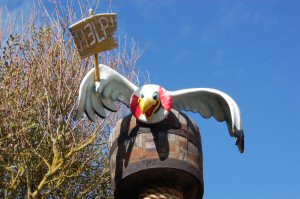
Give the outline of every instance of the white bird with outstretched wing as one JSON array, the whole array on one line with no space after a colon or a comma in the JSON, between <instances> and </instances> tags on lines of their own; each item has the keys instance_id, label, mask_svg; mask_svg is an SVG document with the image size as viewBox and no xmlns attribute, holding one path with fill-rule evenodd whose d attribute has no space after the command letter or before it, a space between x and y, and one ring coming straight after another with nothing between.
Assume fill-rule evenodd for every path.
<instances>
[{"instance_id":1,"label":"white bird with outstretched wing","mask_svg":"<svg viewBox=\"0 0 300 199\"><path fill-rule=\"evenodd\" d=\"M168 115L171 109L190 111L199 113L205 118L210 118L212 115L217 121L221 122L226 121L230 135L236 138L236 144L242 153L244 150L244 135L241 114L238 106L234 100L228 95L220 91L214 89L204 88L185 89L171 92L158 85L150 84L145 85L139 88L127 79L109 67L101 64L99 66L101 71L100 76L100 82L94 82L94 69L90 70L81 83L80 88L77 114L76 119L79 119L85 112L89 119L93 121L97 120L97 115L103 118L106 116L106 110L115 111L119 110L115 102L121 102L131 109L133 115L141 122L151 124L157 123L165 119Z\"/></svg>"}]
</instances>

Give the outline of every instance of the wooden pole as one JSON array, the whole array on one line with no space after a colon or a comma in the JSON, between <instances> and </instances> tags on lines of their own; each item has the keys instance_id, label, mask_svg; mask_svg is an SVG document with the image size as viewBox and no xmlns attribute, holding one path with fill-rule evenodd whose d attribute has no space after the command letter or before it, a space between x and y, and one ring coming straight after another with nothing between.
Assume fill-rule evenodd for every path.
<instances>
[{"instance_id":1,"label":"wooden pole","mask_svg":"<svg viewBox=\"0 0 300 199\"><path fill-rule=\"evenodd\" d=\"M94 54L94 68L95 66L94 80L99 82L100 80L100 71L98 57L98 53Z\"/></svg>"},{"instance_id":2,"label":"wooden pole","mask_svg":"<svg viewBox=\"0 0 300 199\"><path fill-rule=\"evenodd\" d=\"M98 53L94 54L94 66L95 70L94 77L94 81L98 81L99 83L100 79L100 70L99 66ZM94 10L92 9L89 10L90 17L92 17L94 14Z\"/></svg>"}]
</instances>

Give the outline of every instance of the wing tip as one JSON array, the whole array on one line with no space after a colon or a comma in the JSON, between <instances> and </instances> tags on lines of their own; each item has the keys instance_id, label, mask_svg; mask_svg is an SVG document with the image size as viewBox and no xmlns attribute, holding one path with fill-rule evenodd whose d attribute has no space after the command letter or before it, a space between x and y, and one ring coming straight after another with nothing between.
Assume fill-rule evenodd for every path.
<instances>
[{"instance_id":1,"label":"wing tip","mask_svg":"<svg viewBox=\"0 0 300 199\"><path fill-rule=\"evenodd\" d=\"M244 136L243 131L240 137L237 137L236 142L236 144L241 154L242 153L244 152Z\"/></svg>"},{"instance_id":2,"label":"wing tip","mask_svg":"<svg viewBox=\"0 0 300 199\"><path fill-rule=\"evenodd\" d=\"M97 121L96 117L94 117L90 116L86 111L85 113L86 115L89 120L93 122L97 122ZM75 114L74 120L77 121L83 116L83 113L79 113L77 110L76 116ZM106 117L106 115L104 116L100 114L97 112L94 113L102 119L105 119Z\"/></svg>"},{"instance_id":3,"label":"wing tip","mask_svg":"<svg viewBox=\"0 0 300 199\"><path fill-rule=\"evenodd\" d=\"M103 114L96 111L95 110L96 115L102 119L106 118L106 115L103 115Z\"/></svg>"},{"instance_id":4,"label":"wing tip","mask_svg":"<svg viewBox=\"0 0 300 199\"><path fill-rule=\"evenodd\" d=\"M75 121L79 120L82 116L83 114L82 110L81 110L78 108L77 108L74 118Z\"/></svg>"},{"instance_id":5,"label":"wing tip","mask_svg":"<svg viewBox=\"0 0 300 199\"><path fill-rule=\"evenodd\" d=\"M95 122L97 121L97 118L95 114L94 113L90 113L87 111L85 111L86 116L87 116L90 121Z\"/></svg>"}]
</instances>

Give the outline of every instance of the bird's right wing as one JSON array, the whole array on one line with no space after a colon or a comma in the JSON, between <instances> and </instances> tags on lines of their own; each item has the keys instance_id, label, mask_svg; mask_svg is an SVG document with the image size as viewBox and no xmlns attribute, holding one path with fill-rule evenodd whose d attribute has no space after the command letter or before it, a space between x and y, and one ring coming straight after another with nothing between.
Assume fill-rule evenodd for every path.
<instances>
[{"instance_id":1,"label":"bird's right wing","mask_svg":"<svg viewBox=\"0 0 300 199\"><path fill-rule=\"evenodd\" d=\"M79 119L83 114L85 112L89 119L95 122L97 118L96 115L97 115L103 118L106 117L105 109L116 112L119 109L116 105L116 101L121 102L127 106L129 106L131 96L134 91L139 88L123 76L107 66L100 64L100 82L94 82L94 76L95 70L91 69L87 74L82 81L80 85L78 105L77 114L75 120Z\"/></svg>"},{"instance_id":2,"label":"bird's right wing","mask_svg":"<svg viewBox=\"0 0 300 199\"><path fill-rule=\"evenodd\" d=\"M230 135L236 138L236 144L241 152L245 151L244 150L244 133L241 114L240 110L238 106L234 100L228 95L220 91L214 89L204 88L196 88L192 89L187 89L175 91L170 93L172 100L172 108L173 108L179 111L183 110L188 111L197 112L205 118L210 118L212 115L217 121L221 122L226 121Z\"/></svg>"}]
</instances>

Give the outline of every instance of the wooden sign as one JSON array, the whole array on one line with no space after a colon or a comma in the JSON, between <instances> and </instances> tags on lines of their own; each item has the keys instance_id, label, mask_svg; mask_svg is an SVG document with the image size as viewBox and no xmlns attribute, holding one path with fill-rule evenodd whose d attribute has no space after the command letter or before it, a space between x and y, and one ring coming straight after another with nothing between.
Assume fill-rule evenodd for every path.
<instances>
[{"instance_id":1,"label":"wooden sign","mask_svg":"<svg viewBox=\"0 0 300 199\"><path fill-rule=\"evenodd\" d=\"M110 50L118 47L118 43L114 37L114 33L117 29L117 14L113 13L106 13L104 14L98 14L84 19L76 23L69 27L71 33L73 37L81 57L84 58L88 57L102 51Z\"/></svg>"}]
</instances>

